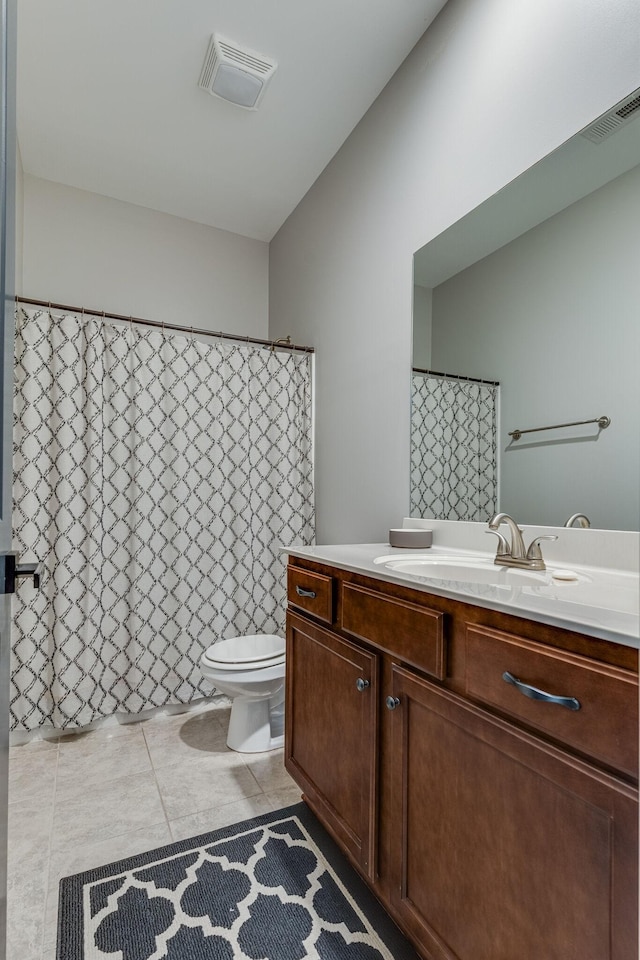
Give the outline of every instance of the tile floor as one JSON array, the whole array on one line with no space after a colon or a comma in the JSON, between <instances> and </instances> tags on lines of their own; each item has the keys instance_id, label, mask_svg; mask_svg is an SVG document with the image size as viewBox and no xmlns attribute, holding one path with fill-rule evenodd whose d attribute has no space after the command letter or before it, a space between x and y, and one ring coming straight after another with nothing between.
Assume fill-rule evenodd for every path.
<instances>
[{"instance_id":1,"label":"tile floor","mask_svg":"<svg viewBox=\"0 0 640 960\"><path fill-rule=\"evenodd\" d=\"M111 725L56 741L36 741L11 748L9 787L8 937L7 960L55 960L58 882L59 878L297 802L301 792L284 769L281 751L243 756L225 748L229 703L210 701L187 713L158 716L136 724Z\"/></svg>"}]
</instances>

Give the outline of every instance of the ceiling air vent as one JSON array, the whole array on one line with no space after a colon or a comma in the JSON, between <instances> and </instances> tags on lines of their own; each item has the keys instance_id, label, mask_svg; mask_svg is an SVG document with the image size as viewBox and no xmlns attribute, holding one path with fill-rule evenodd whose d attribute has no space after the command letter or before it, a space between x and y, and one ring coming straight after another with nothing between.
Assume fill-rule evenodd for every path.
<instances>
[{"instance_id":1,"label":"ceiling air vent","mask_svg":"<svg viewBox=\"0 0 640 960\"><path fill-rule=\"evenodd\" d=\"M211 38L198 84L201 88L214 95L248 109L256 110L268 83L278 66L275 61L214 34Z\"/></svg>"},{"instance_id":2,"label":"ceiling air vent","mask_svg":"<svg viewBox=\"0 0 640 960\"><path fill-rule=\"evenodd\" d=\"M632 93L612 109L602 116L582 132L582 136L595 143L601 142L640 114L640 89Z\"/></svg>"}]
</instances>

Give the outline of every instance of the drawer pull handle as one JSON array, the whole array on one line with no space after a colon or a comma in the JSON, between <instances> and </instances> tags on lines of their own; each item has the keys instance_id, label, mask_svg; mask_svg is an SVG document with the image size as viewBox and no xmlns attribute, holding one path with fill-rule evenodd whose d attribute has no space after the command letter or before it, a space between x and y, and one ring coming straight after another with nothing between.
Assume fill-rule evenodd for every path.
<instances>
[{"instance_id":1,"label":"drawer pull handle","mask_svg":"<svg viewBox=\"0 0 640 960\"><path fill-rule=\"evenodd\" d=\"M519 692L533 700L538 700L558 705L574 711L578 711L581 707L580 703L576 698L553 695L525 683L517 679L510 673L505 671L502 676L503 680L516 687Z\"/></svg>"},{"instance_id":2,"label":"drawer pull handle","mask_svg":"<svg viewBox=\"0 0 640 960\"><path fill-rule=\"evenodd\" d=\"M362 678L357 678L356 683L357 691L362 692L367 689L370 685L370 681Z\"/></svg>"},{"instance_id":3,"label":"drawer pull handle","mask_svg":"<svg viewBox=\"0 0 640 960\"><path fill-rule=\"evenodd\" d=\"M392 711L396 709L400 704L400 700L396 697L388 696L385 701L388 709Z\"/></svg>"},{"instance_id":4,"label":"drawer pull handle","mask_svg":"<svg viewBox=\"0 0 640 960\"><path fill-rule=\"evenodd\" d=\"M314 599L316 598L316 592L314 591L303 588L296 584L296 593L301 597L309 598Z\"/></svg>"}]
</instances>

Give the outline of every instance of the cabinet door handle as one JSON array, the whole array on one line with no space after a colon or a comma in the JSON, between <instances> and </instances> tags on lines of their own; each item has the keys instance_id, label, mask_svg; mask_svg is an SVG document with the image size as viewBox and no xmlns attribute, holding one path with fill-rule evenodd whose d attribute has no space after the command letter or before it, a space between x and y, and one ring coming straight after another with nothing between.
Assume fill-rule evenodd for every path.
<instances>
[{"instance_id":1,"label":"cabinet door handle","mask_svg":"<svg viewBox=\"0 0 640 960\"><path fill-rule=\"evenodd\" d=\"M316 592L314 591L303 588L296 584L296 592L299 596L313 599L316 598Z\"/></svg>"},{"instance_id":2,"label":"cabinet door handle","mask_svg":"<svg viewBox=\"0 0 640 960\"><path fill-rule=\"evenodd\" d=\"M581 704L576 698L553 695L523 682L517 679L510 673L505 671L501 677L504 681L515 686L519 692L533 700L538 700L554 704L576 711L581 708Z\"/></svg>"},{"instance_id":3,"label":"cabinet door handle","mask_svg":"<svg viewBox=\"0 0 640 960\"><path fill-rule=\"evenodd\" d=\"M392 711L396 709L400 704L399 698L391 696L388 696L385 702L388 709Z\"/></svg>"},{"instance_id":4,"label":"cabinet door handle","mask_svg":"<svg viewBox=\"0 0 640 960\"><path fill-rule=\"evenodd\" d=\"M362 678L357 678L356 683L357 691L362 692L367 689L370 685L370 681Z\"/></svg>"}]
</instances>

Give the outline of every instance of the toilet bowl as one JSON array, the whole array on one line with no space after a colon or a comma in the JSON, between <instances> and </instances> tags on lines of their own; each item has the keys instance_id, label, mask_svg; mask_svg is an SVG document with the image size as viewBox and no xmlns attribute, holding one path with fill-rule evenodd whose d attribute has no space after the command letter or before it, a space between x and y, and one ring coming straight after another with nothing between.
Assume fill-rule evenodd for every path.
<instances>
[{"instance_id":1,"label":"toilet bowl","mask_svg":"<svg viewBox=\"0 0 640 960\"><path fill-rule=\"evenodd\" d=\"M226 746L236 751L249 753L268 751L282 746L284 742L284 707L285 639L274 635L249 635L222 640L210 646L201 657L200 666L203 674L217 690L233 699Z\"/></svg>"}]
</instances>

